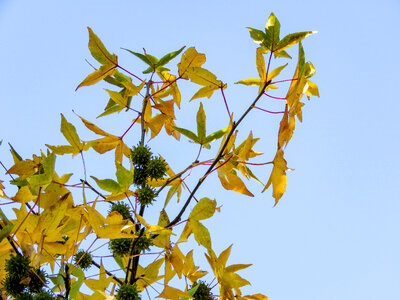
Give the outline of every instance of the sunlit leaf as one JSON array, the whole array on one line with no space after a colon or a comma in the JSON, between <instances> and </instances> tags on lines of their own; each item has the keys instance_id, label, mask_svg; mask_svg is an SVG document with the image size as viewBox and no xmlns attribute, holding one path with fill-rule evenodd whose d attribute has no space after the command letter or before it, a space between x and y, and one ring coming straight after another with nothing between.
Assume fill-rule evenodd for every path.
<instances>
[{"instance_id":1,"label":"sunlit leaf","mask_svg":"<svg viewBox=\"0 0 400 300\"><path fill-rule=\"evenodd\" d=\"M107 64L108 65L103 65L97 70L90 74L77 86L76 90L83 86L89 86L95 84L103 79L108 76L112 76L116 67L117 66L113 65Z\"/></svg>"},{"instance_id":2,"label":"sunlit leaf","mask_svg":"<svg viewBox=\"0 0 400 300\"><path fill-rule=\"evenodd\" d=\"M111 64L112 65L117 65L117 56L109 53L99 38L94 33L90 27L88 27L89 35L89 42L88 46L90 51L92 55L97 61L103 65Z\"/></svg>"},{"instance_id":3,"label":"sunlit leaf","mask_svg":"<svg viewBox=\"0 0 400 300\"><path fill-rule=\"evenodd\" d=\"M286 161L283 157L284 153L282 149L279 149L275 157L273 162L274 166L269 179L267 183L262 192L264 192L272 183L273 191L272 195L275 199L275 205L276 205L284 193L286 189L287 181L286 170L288 169Z\"/></svg>"}]
</instances>

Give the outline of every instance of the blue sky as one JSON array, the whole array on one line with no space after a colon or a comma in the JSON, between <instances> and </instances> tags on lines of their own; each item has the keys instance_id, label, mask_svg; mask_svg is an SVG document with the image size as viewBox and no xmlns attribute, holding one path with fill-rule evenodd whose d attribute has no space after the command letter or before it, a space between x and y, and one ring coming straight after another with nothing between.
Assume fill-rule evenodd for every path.
<instances>
[{"instance_id":1,"label":"blue sky","mask_svg":"<svg viewBox=\"0 0 400 300\"><path fill-rule=\"evenodd\" d=\"M287 165L296 170L288 174L288 190L275 209L270 189L261 195L262 186L251 183L249 187L257 197L250 198L224 190L211 179L197 196L215 198L222 206L222 212L206 224L212 232L213 247L217 253L234 243L229 263L253 263L252 267L240 273L253 284L245 291L265 294L273 300L309 299L316 300L398 299L400 272L400 245L398 237L400 226L400 207L398 189L400 174L398 113L400 109L397 89L400 61L397 54L400 44L398 37L400 6L399 0L365 1L196 1L154 1L150 3L130 1L42 1L2 0L0 4L0 55L2 62L0 97L1 110L0 127L0 160L9 167L12 161L6 145L9 141L23 157L28 157L44 148L44 144L65 144L64 138L59 131L60 113L76 126L84 139L93 138L82 126L73 111L94 122L107 102L104 85L82 88L75 93L76 86L91 71L84 59L94 62L87 48L88 36L86 27L90 26L111 52L119 54L119 62L138 73L144 66L120 47L139 52L144 48L157 57L184 46L195 46L197 50L207 55L206 67L229 85L226 93L232 110L239 116L257 92L255 88L234 86L235 81L256 76L255 57L256 46L249 37L247 26L262 29L270 13L274 12L281 24L281 35L297 31L318 30L318 34L308 37L304 42L306 57L318 70L312 80L318 84L321 96L306 103L303 113L303 123L298 125L286 152ZM254 149L265 152L265 160L272 160L280 117L254 111L240 130L242 140L252 130L255 137L261 138ZM153 150L164 154L176 171L188 164L180 159L192 151L191 145L182 139L183 149L165 149L166 139L150 143ZM221 98L217 96L203 100L210 132L223 124L225 113ZM195 129L194 117L199 104L186 102L186 110L179 115L178 126ZM106 177L112 164L99 167L96 158L88 159L88 170L102 178ZM104 128L116 133L120 131L115 117L97 121ZM57 162L58 166L80 170L80 161L67 159ZM257 174L263 182L267 181L270 169L258 169ZM131 117L121 116L121 122L128 124ZM0 179L7 180L3 172Z\"/></svg>"}]
</instances>

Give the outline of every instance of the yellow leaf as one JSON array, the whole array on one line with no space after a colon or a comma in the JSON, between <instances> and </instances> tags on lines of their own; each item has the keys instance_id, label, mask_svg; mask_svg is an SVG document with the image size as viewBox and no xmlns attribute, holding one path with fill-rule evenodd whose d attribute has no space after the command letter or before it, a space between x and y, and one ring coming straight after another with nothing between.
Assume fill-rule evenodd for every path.
<instances>
[{"instance_id":1,"label":"yellow leaf","mask_svg":"<svg viewBox=\"0 0 400 300\"><path fill-rule=\"evenodd\" d=\"M291 138L293 134L293 132L295 128L295 120L296 119L292 118L289 119L288 109L288 105L286 105L285 108L285 112L280 123L280 126L278 136L278 148L280 149L287 145Z\"/></svg>"},{"instance_id":2,"label":"yellow leaf","mask_svg":"<svg viewBox=\"0 0 400 300\"><path fill-rule=\"evenodd\" d=\"M268 300L270 299L266 296L262 294L255 294L253 295L247 295L243 297L245 298L255 300Z\"/></svg>"},{"instance_id":3,"label":"yellow leaf","mask_svg":"<svg viewBox=\"0 0 400 300\"><path fill-rule=\"evenodd\" d=\"M247 188L241 179L231 171L233 170L233 165L229 162L224 164L220 163L217 165L221 166L218 169L218 176L223 187L228 190L232 190L239 193L249 196L253 197L254 196Z\"/></svg>"},{"instance_id":4,"label":"yellow leaf","mask_svg":"<svg viewBox=\"0 0 400 300\"><path fill-rule=\"evenodd\" d=\"M87 128L93 132L99 135L106 136L111 136L111 135L101 129L94 124L86 120L80 116L79 116L82 121Z\"/></svg>"},{"instance_id":5,"label":"yellow leaf","mask_svg":"<svg viewBox=\"0 0 400 300\"><path fill-rule=\"evenodd\" d=\"M127 103L128 99L127 97L123 97L121 94L121 93L114 91L106 89L111 99L116 103L123 107L127 107Z\"/></svg>"},{"instance_id":6,"label":"yellow leaf","mask_svg":"<svg viewBox=\"0 0 400 300\"><path fill-rule=\"evenodd\" d=\"M76 90L83 86L87 86L92 85L100 81L106 77L108 76L112 76L114 73L116 66L111 64L112 65L107 64L109 65L103 65L97 70L90 74L77 86Z\"/></svg>"},{"instance_id":7,"label":"yellow leaf","mask_svg":"<svg viewBox=\"0 0 400 300\"><path fill-rule=\"evenodd\" d=\"M205 86L212 86L217 88L217 89L223 86L221 81L216 79L216 75L215 75L206 69L199 67L189 67L186 72L192 82Z\"/></svg>"},{"instance_id":8,"label":"yellow leaf","mask_svg":"<svg viewBox=\"0 0 400 300\"><path fill-rule=\"evenodd\" d=\"M94 140L95 144L93 144L92 148L97 152L101 154L102 154L116 148L120 141L120 138L115 136L107 136L105 137L100 139Z\"/></svg>"},{"instance_id":9,"label":"yellow leaf","mask_svg":"<svg viewBox=\"0 0 400 300\"><path fill-rule=\"evenodd\" d=\"M36 196L32 195L32 194L28 186L24 186L20 188L15 196L11 198L13 201L22 203L26 203L35 199L36 199Z\"/></svg>"},{"instance_id":10,"label":"yellow leaf","mask_svg":"<svg viewBox=\"0 0 400 300\"><path fill-rule=\"evenodd\" d=\"M286 189L287 181L286 170L288 170L286 161L283 157L284 153L282 149L279 149L273 161L274 165L269 179L267 183L262 192L264 192L272 183L273 187L273 194L272 194L275 199L275 206L284 193Z\"/></svg>"},{"instance_id":11,"label":"yellow leaf","mask_svg":"<svg viewBox=\"0 0 400 300\"><path fill-rule=\"evenodd\" d=\"M6 174L16 174L20 176L30 176L36 173L38 169L38 167L36 163L31 160L23 160L25 161L20 161L16 163L8 170Z\"/></svg>"},{"instance_id":12,"label":"yellow leaf","mask_svg":"<svg viewBox=\"0 0 400 300\"><path fill-rule=\"evenodd\" d=\"M189 218L189 220L190 226L195 238L199 245L203 245L206 249L211 249L211 239L210 234L207 228L198 221Z\"/></svg>"},{"instance_id":13,"label":"yellow leaf","mask_svg":"<svg viewBox=\"0 0 400 300\"><path fill-rule=\"evenodd\" d=\"M52 150L55 154L60 155L69 154L73 154L74 152L74 147L73 147L69 145L54 146L46 144L47 147Z\"/></svg>"},{"instance_id":14,"label":"yellow leaf","mask_svg":"<svg viewBox=\"0 0 400 300\"><path fill-rule=\"evenodd\" d=\"M213 94L215 90L219 89L219 87L217 86L206 86L200 89L194 94L190 100L191 101L195 99L201 98L204 97L210 98ZM225 87L227 86L225 85L224 85Z\"/></svg>"},{"instance_id":15,"label":"yellow leaf","mask_svg":"<svg viewBox=\"0 0 400 300\"><path fill-rule=\"evenodd\" d=\"M184 79L188 79L189 78L187 74L186 75L186 70L190 67L200 67L205 63L206 59L205 55L197 52L195 48L191 47L186 50L182 56L181 61L177 66L178 66L178 70L180 77Z\"/></svg>"},{"instance_id":16,"label":"yellow leaf","mask_svg":"<svg viewBox=\"0 0 400 300\"><path fill-rule=\"evenodd\" d=\"M165 287L161 294L155 298L171 299L172 300L180 300L180 298L193 298L193 297L188 295L188 294L177 289L169 286L165 286Z\"/></svg>"}]
</instances>

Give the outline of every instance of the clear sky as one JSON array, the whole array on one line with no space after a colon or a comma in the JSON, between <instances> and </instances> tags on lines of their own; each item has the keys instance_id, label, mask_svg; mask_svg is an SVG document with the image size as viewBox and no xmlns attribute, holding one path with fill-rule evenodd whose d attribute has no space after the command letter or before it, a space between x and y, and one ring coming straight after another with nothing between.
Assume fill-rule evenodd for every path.
<instances>
[{"instance_id":1,"label":"clear sky","mask_svg":"<svg viewBox=\"0 0 400 300\"><path fill-rule=\"evenodd\" d=\"M88 36L86 27L90 26L110 50L120 56L119 62L136 71L144 67L137 59L119 48L123 46L139 53L144 46L149 53L159 56L184 46L194 46L207 56L206 67L228 84L227 96L232 109L239 115L256 93L256 88L235 86L233 82L257 75L255 64L255 45L250 38L246 26L262 29L270 13L274 12L281 24L281 35L297 31L318 30L318 34L308 37L304 42L306 57L318 70L312 80L318 84L321 96L306 103L303 113L303 123L298 125L286 152L288 166L296 170L288 174L288 190L275 209L270 189L261 195L262 185L249 184L256 197L252 198L224 190L210 180L207 187L199 190L199 197L215 198L222 207L222 212L206 224L212 233L213 247L217 253L234 243L229 263L253 263L252 267L240 273L253 284L244 291L265 294L272 300L318 300L399 299L400 265L400 208L399 185L400 173L398 116L400 109L398 92L400 4L398 0L356 1L209 1L51 1L1 0L0 5L0 52L2 71L0 77L0 140L0 160L9 167L13 163L6 144L10 142L25 159L45 148L44 144L65 144L64 138L59 131L60 113L76 125L83 138L93 138L82 126L72 110L93 122L106 104L107 98L102 86L86 87L75 92L76 85L91 71L84 59L94 62L87 48ZM243 139L252 127L254 137L262 137L254 149L265 152L265 160L271 160L276 142L275 136L280 117L252 111L250 121L240 129ZM221 111L225 118L221 97L203 99L210 129L219 127ZM162 140L150 145L176 163L175 171L188 163L180 161L193 147L183 139L184 150L166 150ZM192 112L181 114L182 120L177 126L195 129L194 117L198 106L196 102ZM102 179L108 175L107 168L94 161L89 166L90 171ZM103 128L119 133L115 117L99 121ZM266 183L270 169L260 169L256 173ZM60 160L59 167L70 165ZM6 181L7 177L1 172L0 179ZM129 118L123 117L121 122L129 123Z\"/></svg>"}]
</instances>

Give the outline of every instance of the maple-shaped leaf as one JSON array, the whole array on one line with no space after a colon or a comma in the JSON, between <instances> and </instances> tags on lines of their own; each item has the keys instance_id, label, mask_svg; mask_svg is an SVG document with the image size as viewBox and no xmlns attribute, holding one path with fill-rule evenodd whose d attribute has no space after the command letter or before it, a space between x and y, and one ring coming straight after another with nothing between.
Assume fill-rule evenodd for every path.
<instances>
[{"instance_id":1,"label":"maple-shaped leaf","mask_svg":"<svg viewBox=\"0 0 400 300\"><path fill-rule=\"evenodd\" d=\"M217 79L216 75L205 69L200 67L190 67L186 69L185 73L191 81L197 84L205 86L195 93L195 95L189 100L191 101L195 99L205 97L210 98L216 89L224 89L228 86Z\"/></svg>"},{"instance_id":2,"label":"maple-shaped leaf","mask_svg":"<svg viewBox=\"0 0 400 300\"><path fill-rule=\"evenodd\" d=\"M170 95L173 97L173 100L176 105L180 108L181 96L181 94L178 87L176 83L177 79L176 75L169 74L167 70L160 72L157 73L159 77L163 80L163 84L160 89L155 92L156 93L158 98L164 98ZM151 96L154 98L154 95Z\"/></svg>"},{"instance_id":3,"label":"maple-shaped leaf","mask_svg":"<svg viewBox=\"0 0 400 300\"><path fill-rule=\"evenodd\" d=\"M110 54L101 41L94 33L91 28L88 27L89 35L89 41L88 46L90 51L92 55L98 62L102 64L102 66L86 77L78 86L76 90L83 86L87 86L92 85L96 83L105 78L113 75L118 64L118 57L114 54Z\"/></svg>"},{"instance_id":4,"label":"maple-shaped leaf","mask_svg":"<svg viewBox=\"0 0 400 300\"><path fill-rule=\"evenodd\" d=\"M184 79L189 79L187 72L186 72L188 68L193 67L200 67L205 63L206 59L205 54L199 53L198 53L194 47L191 47L186 50L182 56L180 63L177 64L178 68L179 76Z\"/></svg>"},{"instance_id":5,"label":"maple-shaped leaf","mask_svg":"<svg viewBox=\"0 0 400 300\"><path fill-rule=\"evenodd\" d=\"M311 77L315 74L315 69L313 65L309 62L305 62L305 56L303 47L300 41L299 46L298 63L290 86L286 96L286 100L288 104L289 108L289 113L291 117L297 116L297 118L302 122L302 108L305 104L300 101L305 93L308 97L311 95L319 96L318 88L315 84L308 80Z\"/></svg>"},{"instance_id":6,"label":"maple-shaped leaf","mask_svg":"<svg viewBox=\"0 0 400 300\"><path fill-rule=\"evenodd\" d=\"M183 298L195 298L180 290L169 286L165 286L164 290L161 292L162 293L155 298L159 298L175 300L179 300Z\"/></svg>"},{"instance_id":7,"label":"maple-shaped leaf","mask_svg":"<svg viewBox=\"0 0 400 300\"><path fill-rule=\"evenodd\" d=\"M175 130L189 138L192 142L199 144L208 149L211 148L209 144L213 141L222 137L227 131L227 129L222 129L215 132L207 136L206 135L206 116L203 107L202 103L200 103L199 109L196 116L197 128L197 135L190 130L174 126Z\"/></svg>"},{"instance_id":8,"label":"maple-shaped leaf","mask_svg":"<svg viewBox=\"0 0 400 300\"><path fill-rule=\"evenodd\" d=\"M234 300L235 298L232 290L236 290L243 286L251 284L250 283L234 272L251 266L251 264L232 265L227 267L226 266L227 261L229 257L232 245L226 249L217 257L212 249L208 249L208 254L205 255L218 281L220 288L220 299L230 299Z\"/></svg>"},{"instance_id":9,"label":"maple-shaped leaf","mask_svg":"<svg viewBox=\"0 0 400 300\"><path fill-rule=\"evenodd\" d=\"M274 165L269 179L267 183L262 192L264 192L272 183L273 191L272 195L275 199L275 206L278 202L284 193L286 189L287 181L286 171L288 170L286 161L283 156L285 152L280 148L277 152L273 162Z\"/></svg>"},{"instance_id":10,"label":"maple-shaped leaf","mask_svg":"<svg viewBox=\"0 0 400 300\"><path fill-rule=\"evenodd\" d=\"M137 278L141 278L141 280L137 280L136 283L139 292L143 291L145 288L149 286L163 278L163 276L159 275L159 271L164 262L164 258L162 258L152 262L148 265L149 266L143 267L139 265L136 274Z\"/></svg>"},{"instance_id":11,"label":"maple-shaped leaf","mask_svg":"<svg viewBox=\"0 0 400 300\"><path fill-rule=\"evenodd\" d=\"M271 13L267 21L264 32L250 27L248 27L251 37L253 41L269 51L273 52L275 56L291 58L290 55L285 52L285 48L286 49L294 45L299 42L306 37L312 34L316 33L316 31L297 32L298 33L289 34L281 40L279 36L280 36L280 24L278 20L275 15Z\"/></svg>"},{"instance_id":12,"label":"maple-shaped leaf","mask_svg":"<svg viewBox=\"0 0 400 300\"><path fill-rule=\"evenodd\" d=\"M263 50L261 47L256 49L256 65L260 78L251 78L235 82L235 84L242 84L250 86L255 85L259 86L259 93L260 93L266 84L267 84L265 91L266 91L270 88L278 88L270 84L266 83L271 82L273 78L277 77L280 73L287 65L287 64L284 65L276 68L270 72L269 71L268 77L266 73L265 62L263 55Z\"/></svg>"},{"instance_id":13,"label":"maple-shaped leaf","mask_svg":"<svg viewBox=\"0 0 400 300\"><path fill-rule=\"evenodd\" d=\"M164 67L162 67L181 53L185 47L184 45L183 47L176 51L169 53L165 55L160 59L158 59L153 56L146 53L142 54L140 53L134 52L128 49L122 48L123 49L129 52L137 57L147 64L149 66L145 71L144 69L143 73L146 74L154 72L159 72L168 71L168 69Z\"/></svg>"}]
</instances>

